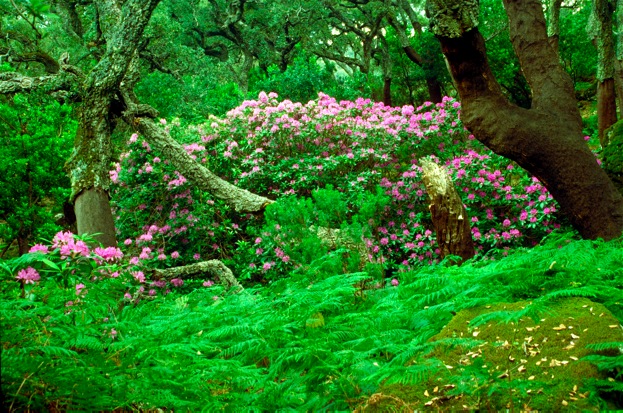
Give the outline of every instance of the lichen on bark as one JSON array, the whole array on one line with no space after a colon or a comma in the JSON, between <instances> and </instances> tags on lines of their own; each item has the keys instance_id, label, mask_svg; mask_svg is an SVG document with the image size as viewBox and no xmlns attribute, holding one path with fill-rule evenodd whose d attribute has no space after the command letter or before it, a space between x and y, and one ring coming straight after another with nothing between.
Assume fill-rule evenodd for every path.
<instances>
[{"instance_id":1,"label":"lichen on bark","mask_svg":"<svg viewBox=\"0 0 623 413\"><path fill-rule=\"evenodd\" d=\"M432 32L436 35L451 38L458 38L464 33L478 26L479 18L479 4L478 0L430 0L426 2L426 13L430 20L430 25Z\"/></svg>"}]
</instances>

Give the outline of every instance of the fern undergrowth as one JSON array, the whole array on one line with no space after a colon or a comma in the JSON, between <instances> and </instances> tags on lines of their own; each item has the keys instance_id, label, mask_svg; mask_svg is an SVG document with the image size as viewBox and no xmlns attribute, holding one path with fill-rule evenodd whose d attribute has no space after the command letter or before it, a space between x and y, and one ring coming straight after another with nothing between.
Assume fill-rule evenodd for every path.
<instances>
[{"instance_id":1,"label":"fern undergrowth","mask_svg":"<svg viewBox=\"0 0 623 413\"><path fill-rule=\"evenodd\" d=\"M538 320L551 313L551 304L565 297L586 297L605 306L619 321L623 320L623 251L621 239L609 242L577 240L570 234L552 235L538 247L513 251L507 258L466 263L460 267L440 264L397 275L400 285L394 286L385 279L376 279L367 271L343 274L344 250L334 251L285 277L268 285L252 287L233 295L218 287L171 294L135 304L119 303L119 292L104 285L93 284L80 306L66 307L73 293L52 282L43 285L43 295L22 297L19 285L6 270L1 283L0 319L2 331L2 378L3 410L136 410L157 409L182 411L311 410L351 410L365 405L369 397L392 385L408 386L423 382L447 368L437 355L440 348L474 348L483 342L476 337L457 337L432 341L459 311L490 305L523 301L530 303L518 311L495 311L479 315L470 322L474 327L492 322L512 323L524 318ZM613 340L592 346L600 355L589 356L589 360L613 379L594 380L594 394L621 394L622 340L613 334ZM489 388L508 386L504 380L495 378ZM612 402L597 397L593 402L597 408Z\"/></svg>"}]
</instances>

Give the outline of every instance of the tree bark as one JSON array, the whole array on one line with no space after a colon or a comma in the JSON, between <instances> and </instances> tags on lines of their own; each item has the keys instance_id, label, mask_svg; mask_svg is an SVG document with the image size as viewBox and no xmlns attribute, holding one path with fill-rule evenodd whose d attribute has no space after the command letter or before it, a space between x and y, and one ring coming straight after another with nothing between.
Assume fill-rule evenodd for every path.
<instances>
[{"instance_id":1,"label":"tree bark","mask_svg":"<svg viewBox=\"0 0 623 413\"><path fill-rule=\"evenodd\" d=\"M598 123L598 134L600 142L603 148L607 145L606 137L604 132L617 121L616 93L615 88L615 81L613 77L598 81L597 90L597 101Z\"/></svg>"},{"instance_id":2,"label":"tree bark","mask_svg":"<svg viewBox=\"0 0 623 413\"><path fill-rule=\"evenodd\" d=\"M611 239L619 236L623 230L623 198L597 163L593 154L583 140L581 120L575 99L571 80L559 64L558 57L549 44L541 2L537 0L504 0L509 22L511 40L533 94L532 109L524 109L512 104L504 97L487 61L484 39L478 30L478 1L465 1L455 8L446 7L443 0L428 0L427 7L433 31L440 41L462 101L462 120L469 130L482 142L495 152L516 162L542 182L559 204L561 210L583 237Z\"/></svg>"},{"instance_id":3,"label":"tree bark","mask_svg":"<svg viewBox=\"0 0 623 413\"><path fill-rule=\"evenodd\" d=\"M383 101L384 105L392 107L392 104L391 87L392 79L391 77L385 77L384 81L383 92Z\"/></svg>"},{"instance_id":4,"label":"tree bark","mask_svg":"<svg viewBox=\"0 0 623 413\"><path fill-rule=\"evenodd\" d=\"M430 160L424 159L419 161L423 171L423 180L431 202L429 207L436 233L441 258L452 255L461 257L462 261L472 258L475 253L470 224L465 206L446 170Z\"/></svg>"},{"instance_id":5,"label":"tree bark","mask_svg":"<svg viewBox=\"0 0 623 413\"><path fill-rule=\"evenodd\" d=\"M623 119L623 0L617 0L616 11L616 17L615 21L617 33L617 46L615 60L615 85L620 119Z\"/></svg>"},{"instance_id":6,"label":"tree bark","mask_svg":"<svg viewBox=\"0 0 623 413\"><path fill-rule=\"evenodd\" d=\"M86 189L82 193L76 200L75 205L75 213L77 218L77 230L78 234L99 234L94 236L94 239L106 246L116 246L116 235L114 229L114 222L109 202L108 194L100 189Z\"/></svg>"}]
</instances>

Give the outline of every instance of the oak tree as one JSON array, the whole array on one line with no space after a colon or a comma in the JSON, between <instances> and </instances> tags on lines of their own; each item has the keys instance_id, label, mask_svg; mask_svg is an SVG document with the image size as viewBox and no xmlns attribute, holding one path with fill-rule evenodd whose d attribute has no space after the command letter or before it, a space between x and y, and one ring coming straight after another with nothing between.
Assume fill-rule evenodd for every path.
<instances>
[{"instance_id":1,"label":"oak tree","mask_svg":"<svg viewBox=\"0 0 623 413\"><path fill-rule=\"evenodd\" d=\"M475 0L427 0L427 12L431 20L431 27L441 44L462 102L462 120L477 138L495 152L513 160L540 180L559 203L561 210L583 237L609 239L620 236L623 229L623 198L597 162L582 136L582 124L571 80L560 64L558 55L548 40L542 4L539 0L503 0L508 17L510 38L533 96L531 109L521 108L513 104L505 97L488 64L484 40L478 28L479 2Z\"/></svg>"}]
</instances>

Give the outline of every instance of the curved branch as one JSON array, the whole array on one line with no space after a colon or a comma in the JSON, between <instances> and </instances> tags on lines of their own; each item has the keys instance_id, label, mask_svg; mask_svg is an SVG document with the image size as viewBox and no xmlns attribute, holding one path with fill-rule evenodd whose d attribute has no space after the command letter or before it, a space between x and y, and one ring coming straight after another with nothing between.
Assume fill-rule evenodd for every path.
<instances>
[{"instance_id":1,"label":"curved branch","mask_svg":"<svg viewBox=\"0 0 623 413\"><path fill-rule=\"evenodd\" d=\"M31 77L24 76L18 73L12 72L0 73L0 94L21 93L29 93L36 90L42 90L47 93L51 93L61 91L69 91L77 84L76 77L70 73L66 72L61 72L60 74L51 76Z\"/></svg>"},{"instance_id":2,"label":"curved branch","mask_svg":"<svg viewBox=\"0 0 623 413\"><path fill-rule=\"evenodd\" d=\"M533 96L533 109L552 112L567 117L567 121L582 126L581 119L573 91L573 85L570 78L560 65L558 54L553 52L548 37L541 2L536 1L503 0L509 19L509 26L510 38L524 74L530 86Z\"/></svg>"},{"instance_id":3,"label":"curved branch","mask_svg":"<svg viewBox=\"0 0 623 413\"><path fill-rule=\"evenodd\" d=\"M135 117L127 113L123 118L138 130L153 147L161 152L179 171L183 176L201 189L224 201L238 212L259 212L264 210L266 206L274 202L274 201L236 186L222 179L190 157L190 156L182 146L167 134L150 119L145 117Z\"/></svg>"},{"instance_id":4,"label":"curved branch","mask_svg":"<svg viewBox=\"0 0 623 413\"><path fill-rule=\"evenodd\" d=\"M233 274L232 271L219 260L210 260L184 266L165 269L153 269L152 274L157 278L163 278L170 280L177 277L186 278L190 278L195 276L204 274L216 278L218 283L223 285L228 289L233 287L237 290L234 292L239 292L243 290L243 288Z\"/></svg>"}]
</instances>

